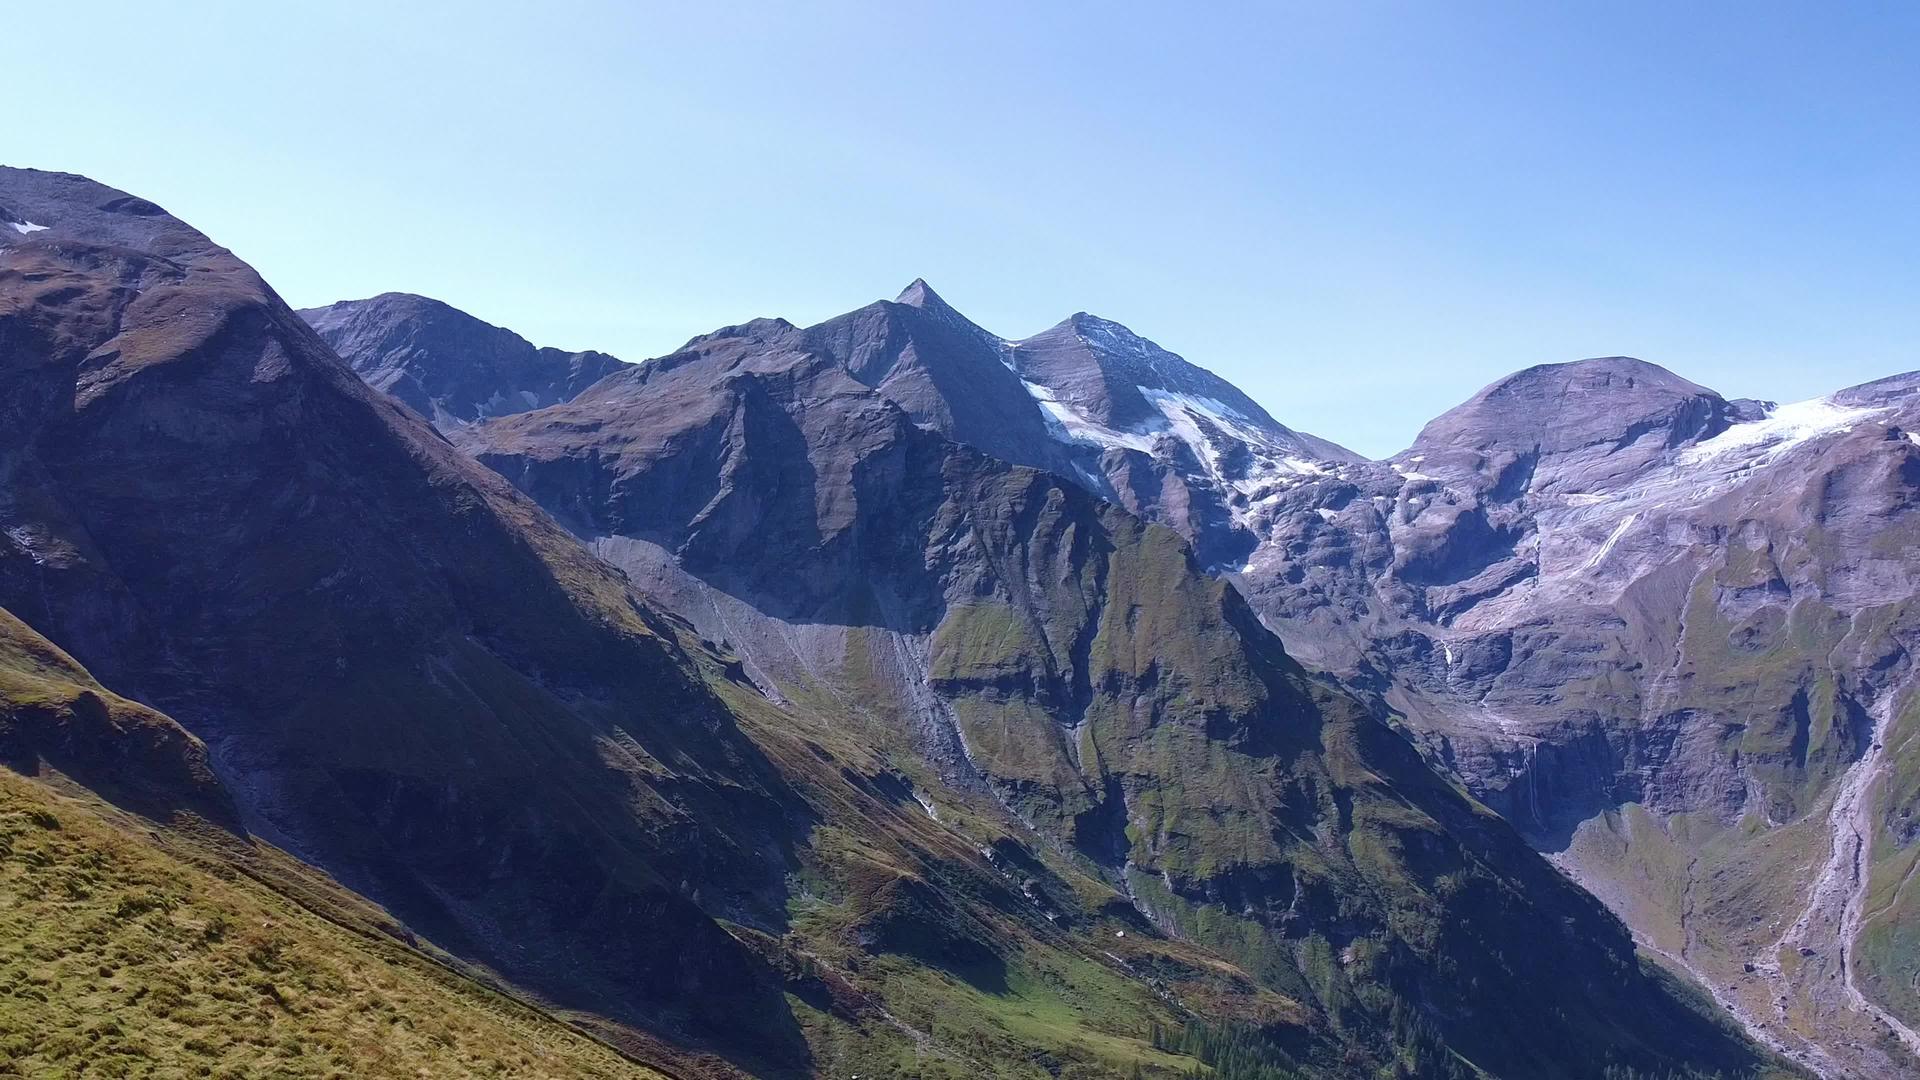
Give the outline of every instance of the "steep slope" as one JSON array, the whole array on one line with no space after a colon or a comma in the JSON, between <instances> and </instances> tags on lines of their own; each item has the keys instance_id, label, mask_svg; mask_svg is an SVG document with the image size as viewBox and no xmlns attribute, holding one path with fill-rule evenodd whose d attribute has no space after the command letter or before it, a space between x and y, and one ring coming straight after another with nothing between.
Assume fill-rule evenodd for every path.
<instances>
[{"instance_id":1,"label":"steep slope","mask_svg":"<svg viewBox=\"0 0 1920 1080\"><path fill-rule=\"evenodd\" d=\"M1331 668L1419 730L1438 758L1616 908L1650 946L1695 972L1762 1037L1832 1075L1920 1074L1912 984L1920 953L1898 929L1916 849L1906 756L1886 748L1909 701L1915 461L1915 377L1899 376L1787 407L1727 398L1637 359L1614 357L1532 368L1499 381L1428 425L1409 450L1380 465L1331 461L1246 490L1228 519L1161 514L1204 550L1221 551L1233 535L1257 541L1233 575L1268 625L1310 662ZM1187 473L1202 490L1233 492L1232 477Z\"/></svg>"},{"instance_id":2,"label":"steep slope","mask_svg":"<svg viewBox=\"0 0 1920 1080\"><path fill-rule=\"evenodd\" d=\"M1610 358L1530 369L1495 384L1429 425L1410 449L1370 473L1303 485L1279 502L1241 582L1269 624L1409 718L1444 762L1620 912L1648 944L1695 970L1759 1032L1834 1076L1920 1075L1898 1018L1876 1015L1849 986L1881 987L1897 1010L1913 1006L1897 989L1913 972L1912 952L1880 947L1855 962L1849 911L1870 927L1898 905L1863 906L1865 835L1881 830L1874 859L1907 866L1913 846L1894 805L1865 820L1878 779L1912 769L1882 747L1910 697L1920 452L1905 432L1920 425L1908 376L1785 407L1732 401L1639 360Z\"/></svg>"},{"instance_id":3,"label":"steep slope","mask_svg":"<svg viewBox=\"0 0 1920 1080\"><path fill-rule=\"evenodd\" d=\"M55 772L116 804L161 821L185 814L217 826L236 826L239 813L209 767L205 746L166 716L107 691L70 657L0 607L0 762L26 776Z\"/></svg>"},{"instance_id":4,"label":"steep slope","mask_svg":"<svg viewBox=\"0 0 1920 1080\"><path fill-rule=\"evenodd\" d=\"M767 965L684 894L679 882L698 881L708 906L743 921L777 919L791 829L783 786L665 626L629 598L620 577L591 558L539 512L389 399L368 389L237 259L152 205L77 177L8 169L0 173L0 206L44 226L0 252L0 471L0 602L115 688L174 716L205 742L247 825L384 904L426 936L548 997L672 1039L710 1043L746 1060L799 1061L805 1052Z\"/></svg>"},{"instance_id":5,"label":"steep slope","mask_svg":"<svg viewBox=\"0 0 1920 1080\"><path fill-rule=\"evenodd\" d=\"M270 848L228 831L234 819L232 804L208 768L204 748L170 719L104 689L70 657L0 609L0 748L11 771L0 771L0 1018L0 1061L19 1074L184 1075L227 1071L301 1077L511 1074L544 1077L660 1077L550 1018L441 965L379 910Z\"/></svg>"},{"instance_id":6,"label":"steep slope","mask_svg":"<svg viewBox=\"0 0 1920 1080\"><path fill-rule=\"evenodd\" d=\"M1623 928L1538 858L1503 823L1440 780L1401 737L1293 663L1231 588L1204 575L1183 540L1051 475L987 456L930 431L807 331L765 319L694 340L685 350L608 379L567 404L461 429L458 441L524 489L638 583L740 655L754 681L797 716L821 715L904 763L929 814L951 814L946 798L989 796L1063 866L1114 889L1145 930L1219 950L1294 1005L1296 1050L1323 1068L1408 1068L1421 1075L1595 1076L1609 1064L1749 1068L1756 1062L1639 968ZM1581 981L1543 975L1579 970Z\"/></svg>"},{"instance_id":7,"label":"steep slope","mask_svg":"<svg viewBox=\"0 0 1920 1080\"><path fill-rule=\"evenodd\" d=\"M947 433L952 438L1010 462L1040 466L1065 464L1061 447L1052 439L1042 413L1002 358L1004 343L955 311L922 280L915 280L892 302L878 302L807 329L800 335L807 348L833 360L854 379L905 411L915 422Z\"/></svg>"},{"instance_id":8,"label":"steep slope","mask_svg":"<svg viewBox=\"0 0 1920 1080\"><path fill-rule=\"evenodd\" d=\"M563 402L624 365L604 353L537 348L510 331L483 322L438 301L407 294L389 293L363 300L347 301L298 312L337 353L358 358L355 371L371 385L394 396L443 429L493 416L509 414Z\"/></svg>"},{"instance_id":9,"label":"steep slope","mask_svg":"<svg viewBox=\"0 0 1920 1080\"><path fill-rule=\"evenodd\" d=\"M1328 441L1285 427L1228 382L1110 321L1081 313L1040 334L1006 344L1006 359L1046 411L1054 435L1073 449L1074 461L1064 474L1147 519L1169 524L1186 536L1209 567L1238 567L1259 539L1248 527L1264 501L1302 478L1336 475L1364 459Z\"/></svg>"}]
</instances>

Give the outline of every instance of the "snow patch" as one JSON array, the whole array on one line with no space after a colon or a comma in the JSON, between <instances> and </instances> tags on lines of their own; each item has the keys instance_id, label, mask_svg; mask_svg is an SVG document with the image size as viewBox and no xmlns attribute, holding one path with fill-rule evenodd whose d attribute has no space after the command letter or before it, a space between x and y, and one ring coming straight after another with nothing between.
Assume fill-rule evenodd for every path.
<instances>
[{"instance_id":1,"label":"snow patch","mask_svg":"<svg viewBox=\"0 0 1920 1080\"><path fill-rule=\"evenodd\" d=\"M1066 444L1132 450L1166 460L1175 440L1190 452L1191 462L1182 465L1226 497L1235 520L1245 523L1283 491L1311 478L1333 475L1336 470L1317 458L1315 449L1236 407L1211 396L1165 389L1163 385L1138 385L1134 387L1155 412L1126 430L1095 421L1047 386L1027 379L1019 365L1020 342L1002 341L998 357L1039 406L1051 437ZM1130 354L1162 379L1160 350L1114 325L1084 317L1079 328L1083 338L1112 354ZM1079 469L1099 491L1107 486L1087 474L1083 464Z\"/></svg>"},{"instance_id":2,"label":"snow patch","mask_svg":"<svg viewBox=\"0 0 1920 1080\"><path fill-rule=\"evenodd\" d=\"M1275 486L1288 486L1307 478L1329 475L1332 471L1323 463L1302 457L1291 447L1281 442L1238 410L1214 398L1140 386L1138 392L1158 409L1166 423L1166 431L1188 446L1222 488L1253 497L1270 497ZM1251 457L1243 475L1230 480L1226 477L1226 455L1243 450Z\"/></svg>"},{"instance_id":3,"label":"snow patch","mask_svg":"<svg viewBox=\"0 0 1920 1080\"><path fill-rule=\"evenodd\" d=\"M999 357L1003 365L1018 378L1026 391L1038 404L1049 432L1057 441L1107 447L1118 447L1145 452L1151 449L1152 437L1141 433L1123 433L1097 423L1080 413L1068 403L1060 401L1050 387L1025 379L1013 357L1018 343L1002 342ZM1083 476L1091 481L1095 478L1083 471ZM1105 486L1096 481L1094 487L1099 488Z\"/></svg>"},{"instance_id":4,"label":"snow patch","mask_svg":"<svg viewBox=\"0 0 1920 1080\"><path fill-rule=\"evenodd\" d=\"M1060 440L1110 447L1117 447L1146 452L1151 449L1153 440L1150 435L1117 431L1093 421L1057 398L1051 389L1043 385L1022 379L1022 384L1039 405L1050 429Z\"/></svg>"},{"instance_id":5,"label":"snow patch","mask_svg":"<svg viewBox=\"0 0 1920 1080\"><path fill-rule=\"evenodd\" d=\"M1164 412L1169 411L1170 404L1205 416L1222 428L1235 429L1250 422L1237 410L1213 398L1141 386L1137 390ZM1260 438L1260 432L1249 432L1256 438Z\"/></svg>"},{"instance_id":6,"label":"snow patch","mask_svg":"<svg viewBox=\"0 0 1920 1080\"><path fill-rule=\"evenodd\" d=\"M5 535L27 554L35 565L44 565L49 561L47 555L35 541L33 534L24 526L7 529Z\"/></svg>"},{"instance_id":7,"label":"snow patch","mask_svg":"<svg viewBox=\"0 0 1920 1080\"><path fill-rule=\"evenodd\" d=\"M1648 469L1631 484L1608 496L1605 501L1617 514L1632 510L1642 521L1679 512L1722 496L1787 460L1799 449L1852 430L1859 424L1891 412L1894 406L1848 406L1825 397L1772 407L1763 418L1734 424L1714 437L1680 449ZM1569 506L1593 505L1588 500L1564 496ZM1604 554L1597 554L1586 566L1595 566Z\"/></svg>"},{"instance_id":8,"label":"snow patch","mask_svg":"<svg viewBox=\"0 0 1920 1080\"><path fill-rule=\"evenodd\" d=\"M1828 435L1848 432L1857 424L1886 408L1843 406L1825 397L1777 406L1762 419L1736 424L1714 437L1683 450L1674 461L1682 467L1729 463L1745 466L1764 464L1807 442Z\"/></svg>"},{"instance_id":9,"label":"snow patch","mask_svg":"<svg viewBox=\"0 0 1920 1080\"><path fill-rule=\"evenodd\" d=\"M40 231L46 231L49 227L25 221L6 223L19 234L25 235Z\"/></svg>"}]
</instances>

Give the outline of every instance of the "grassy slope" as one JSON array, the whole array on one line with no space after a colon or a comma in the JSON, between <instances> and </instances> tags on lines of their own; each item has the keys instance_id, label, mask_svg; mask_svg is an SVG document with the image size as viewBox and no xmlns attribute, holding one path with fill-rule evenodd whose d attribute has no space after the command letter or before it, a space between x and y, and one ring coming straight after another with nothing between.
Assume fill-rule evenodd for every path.
<instances>
[{"instance_id":1,"label":"grassy slope","mask_svg":"<svg viewBox=\"0 0 1920 1080\"><path fill-rule=\"evenodd\" d=\"M0 1053L22 1075L419 1075L655 1076L580 1034L405 947L391 917L280 852L235 838L193 814L179 814L163 827L105 805L63 775L47 773L62 790L5 772L0 787ZM1195 1062L1153 1048L1144 1040L1149 1023L1176 1024L1183 1018L1125 969L1121 954L1176 973L1184 985L1260 1009L1261 995L1243 974L1177 944L1138 937L1097 952L1088 944L1113 928L1042 939L1007 907L1022 901L992 893L1000 875L978 856L979 846L1007 834L953 806L965 829L928 829L917 806L898 814L844 787L842 763L877 776L888 769L860 740L829 725L803 727L725 679L722 667L708 663L715 686L796 777L809 778L813 805L850 827L817 830L807 875L833 902L804 889L794 900L792 932L768 950L790 966L798 954L811 962L793 973L791 1001L833 1075L1033 1077L1184 1074ZM43 720L87 695L109 703L126 727L150 728L198 755L198 744L162 715L111 695L70 659L0 610L0 711L18 739L28 711ZM858 936L902 906L907 935L986 938L1006 945L971 967L924 955L867 957ZM900 903L901 885L937 882L934 911Z\"/></svg>"},{"instance_id":2,"label":"grassy slope","mask_svg":"<svg viewBox=\"0 0 1920 1080\"><path fill-rule=\"evenodd\" d=\"M1195 573L1174 534L1128 521L1100 522L1050 500L1031 534L992 535L1022 514L966 513L1006 592L949 608L932 642L932 676L950 700L976 762L999 782L999 796L1034 827L1025 829L990 800L941 790L896 735L904 725L863 691L859 633L832 683L873 715L841 711L814 736L840 761L910 777L937 801L941 823L983 844L1017 844L1044 871L1025 873L1028 896L1055 916L1066 941L1038 946L1012 929L994 955L941 953L941 941L890 938L882 914L909 907L923 868L877 857L871 832L858 829L839 843L815 836L823 878L795 891L794 928L914 1030L934 1035L929 1046L909 1046L918 1076L958 1075L984 1055L983 1075L1024 1075L1043 1065L1154 1070L1142 1023L1224 1016L1269 1024L1312 1076L1406 1067L1433 1048L1430 1036L1385 1037L1393 1017L1413 1014L1408 993L1439 971L1462 981L1527 983L1510 965L1543 942L1492 941L1517 925L1592 918L1557 878L1484 865L1455 842L1456 830L1500 836L1505 827L1415 762L1409 749L1280 657L1242 644L1259 636L1222 586ZM1481 1030L1472 1051L1512 1076L1578 1074L1583 1069L1526 1037L1526 1027L1557 1023L1569 1038L1634 1059L1670 1050L1636 1043L1631 1029L1576 991L1535 988L1536 1000L1458 1025ZM1273 927L1284 914L1241 905L1285 905L1291 888L1315 930L1298 939ZM1129 859L1128 884L1159 923L1147 923L1098 861ZM833 712L834 689L785 687L813 704L797 713ZM905 921L919 932L979 915L921 911ZM1170 1000L1159 1003L1112 978L1143 975ZM1510 836L1504 854L1522 867L1535 858ZM1104 779L1125 793L1117 806ZM1219 888L1228 902L1201 899Z\"/></svg>"},{"instance_id":3,"label":"grassy slope","mask_svg":"<svg viewBox=\"0 0 1920 1080\"><path fill-rule=\"evenodd\" d=\"M471 981L365 926L330 920L251 877L211 860L192 840L174 839L85 795L63 795L37 781L0 771L0 1074L42 1077L93 1076L162 1077L269 1075L299 1077L488 1075L538 1077L660 1077L546 1016ZM269 850L254 858L323 891L309 872ZM353 897L335 896L338 912L362 907Z\"/></svg>"},{"instance_id":4,"label":"grassy slope","mask_svg":"<svg viewBox=\"0 0 1920 1080\"><path fill-rule=\"evenodd\" d=\"M1632 803L1582 824L1568 854L1586 882L1657 948L1686 959L1781 1028L1816 1037L1831 1021L1808 1012L1797 997L1779 1017L1763 981L1743 964L1767 952L1805 907L1807 887L1832 850L1828 817L1836 781L1865 750L1867 719L1852 704L1865 670L1903 655L1897 636L1914 622L1909 604L1900 601L1845 616L1817 598L1802 598L1739 617L1741 594L1804 572L1819 579L1833 541L1816 528L1776 548L1728 547L1717 564L1695 581L1688 597L1680 664L1664 688L1666 710L1694 710L1726 720L1718 749L1730 770L1737 762L1753 780L1747 805L1728 819L1710 812L1661 816ZM1920 743L1905 745L1916 733L1912 704L1890 737L1892 769L1879 799L1881 831L1874 839L1870 917L1858 944L1862 989L1910 1020L1920 1015L1920 995L1913 983L1920 942L1912 930L1915 903L1906 884L1917 855L1911 817L1920 800ZM1895 544L1892 529L1875 543Z\"/></svg>"},{"instance_id":5,"label":"grassy slope","mask_svg":"<svg viewBox=\"0 0 1920 1080\"><path fill-rule=\"evenodd\" d=\"M1485 1067L1533 1075L1576 1074L1587 1065L1566 1061L1563 1040L1656 1060L1671 1047L1636 1043L1636 1024L1612 1012L1634 996L1628 971L1588 971L1594 997L1539 983L1513 956L1566 948L1565 941L1525 933L1558 917L1594 936L1617 933L1552 876L1542 874L1490 816L1438 781L1344 697L1314 686L1253 627L1226 586L1195 574L1176 538L1163 530L1115 521L1102 530L1111 558L1066 557L1025 578L1053 595L1014 599L1015 608L1052 614L1032 627L1029 654L1058 658L1052 677L1080 666L1079 695L1047 717L1048 696L1007 693L1002 619L970 613L935 636L935 678L1003 727L971 732L989 771L1002 763L1031 766L1038 746L1076 712L1082 745L1053 759L1053 770L1100 777L1122 797L1107 804L1123 823L1128 883L1165 924L1235 959L1280 991L1311 1002L1350 1044L1385 1050L1380 1029L1422 993L1448 999L1445 1038ZM1097 782L1083 797L1071 783L1046 786L1062 801L1027 800L1020 809L1089 850L1087 803L1104 797ZM1502 1009L1484 1009L1493 986L1529 995ZM1306 913L1304 937L1286 933L1295 910ZM1387 1059L1418 1050L1396 1038ZM996 745L1025 746L1020 755L995 754ZM1465 1017L1471 993L1481 998L1479 1014ZM1565 962L1605 963L1598 951ZM1068 659L1088 634L1084 662ZM1020 579L1007 572L1000 580L1017 594Z\"/></svg>"},{"instance_id":6,"label":"grassy slope","mask_svg":"<svg viewBox=\"0 0 1920 1080\"><path fill-rule=\"evenodd\" d=\"M743 936L758 938L788 976L789 999L813 1046L818 1074L934 1078L995 1077L1041 1080L1047 1077L1184 1076L1199 1063L1149 1045L1150 1025L1178 1025L1190 1014L1161 995L1167 989L1185 1005L1213 1004L1248 1018L1297 1019L1300 1010L1230 963L1141 926L1111 887L1088 877L1020 829L988 797L941 788L885 718L813 709L775 710L757 695L716 677L714 687L827 823L813 830L792 883L787 931L776 940L736 927ZM937 798L937 823L906 793L904 785ZM842 778L859 777L851 791Z\"/></svg>"},{"instance_id":7,"label":"grassy slope","mask_svg":"<svg viewBox=\"0 0 1920 1080\"><path fill-rule=\"evenodd\" d=\"M659 1077L553 1019L475 982L401 940L405 934L385 913L284 854L221 827L230 807L205 764L204 749L167 717L110 693L68 656L0 609L0 743L15 771L0 770L0 1074L35 1076L382 1076L465 1075ZM154 816L137 816L103 801L88 788L97 787Z\"/></svg>"},{"instance_id":8,"label":"grassy slope","mask_svg":"<svg viewBox=\"0 0 1920 1080\"><path fill-rule=\"evenodd\" d=\"M1873 805L1878 829L1871 839L1872 861L1861 935L1857 947L1860 988L1909 1025L1920 1023L1920 889L1915 886L1920 874L1920 783L1920 701L1910 702L1888 734L1890 768L1877 789Z\"/></svg>"}]
</instances>

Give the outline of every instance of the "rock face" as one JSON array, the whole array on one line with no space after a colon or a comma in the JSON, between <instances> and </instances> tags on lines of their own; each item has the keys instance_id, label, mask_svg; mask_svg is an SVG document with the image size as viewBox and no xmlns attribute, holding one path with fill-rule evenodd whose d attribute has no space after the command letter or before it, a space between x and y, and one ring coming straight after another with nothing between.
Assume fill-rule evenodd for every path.
<instances>
[{"instance_id":1,"label":"rock face","mask_svg":"<svg viewBox=\"0 0 1920 1080\"><path fill-rule=\"evenodd\" d=\"M1392 524L1395 563L1384 577L1409 587L1402 615L1424 620L1443 646L1435 701L1466 697L1512 724L1539 727L1596 718L1616 735L1629 712L1656 730L1638 734L1664 742L1716 709L1740 728L1726 754L1733 773L1711 768L1683 778L1657 760L1620 772L1629 789L1601 796L1673 808L1760 809L1770 820L1785 821L1811 810L1814 792L1865 748L1864 724L1845 720L1892 686L1880 655L1851 671L1852 655L1837 659L1835 697L1811 707L1843 720L1818 724L1826 747L1792 734L1791 699L1814 690L1811 671L1793 671L1763 687L1739 670L1794 644L1791 623L1825 607L1843 618L1908 596L1913 563L1904 545L1916 448L1901 436L1899 408L1844 405L1836 398L1779 407L1740 421L1734 406L1698 388L1588 377L1600 361L1570 365L1568 394L1601 392L1590 412L1615 418L1612 424L1534 442L1510 438L1492 453L1474 444L1473 413L1486 411L1487 394L1432 425L1395 464L1417 508ZM1447 685L1445 652L1512 656L1500 669L1468 673L1468 688ZM1587 816L1570 790L1557 809L1528 823L1549 834ZM1754 692L1780 695L1778 717L1749 716ZM1869 650L1900 650L1888 637Z\"/></svg>"},{"instance_id":2,"label":"rock face","mask_svg":"<svg viewBox=\"0 0 1920 1080\"><path fill-rule=\"evenodd\" d=\"M1532 367L1488 386L1468 401L1430 422L1419 434L1409 453L1433 465L1492 474L1497 494L1511 498L1526 492L1602 492L1618 486L1674 449L1720 434L1733 422L1738 411L1717 394L1643 361L1622 356Z\"/></svg>"},{"instance_id":3,"label":"rock face","mask_svg":"<svg viewBox=\"0 0 1920 1080\"><path fill-rule=\"evenodd\" d=\"M857 382L900 408L914 421L1011 463L1040 466L1064 464L1060 446L1051 439L1043 415L1003 359L1004 343L960 315L922 281L916 280L894 302L878 302L803 331L804 348L831 360Z\"/></svg>"},{"instance_id":4,"label":"rock face","mask_svg":"<svg viewBox=\"0 0 1920 1080\"><path fill-rule=\"evenodd\" d=\"M1255 443L1309 461L1359 461L1361 457L1326 440L1286 428L1232 384L1149 341L1120 324L1081 312L1040 334L1008 344L1016 371L1046 392L1035 396L1056 406L1047 410L1067 427L1096 429L1089 441L1169 428L1177 422L1173 414L1190 411L1189 420L1208 419L1224 436L1246 428ZM1236 456L1224 442L1215 456Z\"/></svg>"},{"instance_id":5,"label":"rock face","mask_svg":"<svg viewBox=\"0 0 1920 1080\"><path fill-rule=\"evenodd\" d=\"M1168 523L1188 537L1207 566L1237 568L1259 540L1251 525L1252 507L1276 485L1363 460L1329 441L1284 427L1232 385L1111 321L1080 313L1037 336L1006 344L1006 357L1044 411L1054 437L1070 448L1072 460L1066 474L1145 519Z\"/></svg>"},{"instance_id":6,"label":"rock face","mask_svg":"<svg viewBox=\"0 0 1920 1080\"><path fill-rule=\"evenodd\" d=\"M922 370L992 372L992 341L915 285L905 305L879 305L808 330L770 319L725 329L601 383L567 404L461 429L455 440L527 492L652 595L735 652L766 694L797 709L823 707L918 759L949 789L987 794L1048 847L1110 884L1153 928L1227 953L1334 1030L1377 1039L1396 1012L1419 1016L1453 1052L1501 1075L1577 1073L1568 1045L1587 1063L1651 1050L1640 1027L1675 1015L1663 989L1639 975L1621 932L1489 816L1439 781L1406 743L1344 694L1317 683L1288 658L1233 589L1209 577L1175 531L1138 518L1058 475L992 456L981 442L948 438L942 424L966 429L965 409L926 397L939 383ZM1098 446L1147 461L1155 444L1177 443L1190 457L1171 472L1220 468L1194 451L1233 443L1271 455L1334 452L1234 403L1164 379L1114 365L1141 403L1157 393L1190 395L1142 420L1083 396L1062 407L1104 432L1133 432L1145 448ZM1541 984L1504 958L1514 949L1602 975L1581 987ZM1719 1054L1703 1031L1675 1043L1683 1056ZM1048 441L1072 454L1093 443L1055 426ZM1076 364L1056 355L1050 373L1069 396ZM1009 453L1041 460L1059 451L1022 438ZM965 350L950 368L930 358L940 340ZM1568 1017L1607 1017L1604 1035L1567 1026ZM912 355L882 376L869 360ZM1342 972L1333 984L1313 985L1328 963ZM1021 345L999 352L1019 374Z\"/></svg>"},{"instance_id":7,"label":"rock face","mask_svg":"<svg viewBox=\"0 0 1920 1080\"><path fill-rule=\"evenodd\" d=\"M373 366L354 368L367 383L396 397L444 431L478 420L561 403L625 365L604 353L537 348L510 331L483 322L438 301L409 294L389 293L363 300L347 301L298 312L335 351Z\"/></svg>"},{"instance_id":8,"label":"rock face","mask_svg":"<svg viewBox=\"0 0 1920 1080\"><path fill-rule=\"evenodd\" d=\"M918 279L892 303L880 302L804 330L800 346L834 360L856 380L902 408L914 422L1006 462L1048 469L1150 521L1170 523L1190 539L1207 565L1236 565L1257 541L1247 526L1248 504L1277 480L1319 474L1332 464L1359 462L1358 455L1317 437L1287 429L1227 382L1109 321L1081 313L1024 341L999 338L966 319Z\"/></svg>"},{"instance_id":9,"label":"rock face","mask_svg":"<svg viewBox=\"0 0 1920 1080\"><path fill-rule=\"evenodd\" d=\"M1763 975L1778 968L1783 944L1807 915L1829 927L1836 914L1820 878L1782 865L1809 847L1815 868L1829 863L1829 818L1853 813L1828 800L1898 764L1876 749L1910 696L1916 556L1915 495L1920 463L1905 431L1914 426L1913 399L1868 405L1846 393L1768 410L1764 416L1700 432L1588 500L1562 486L1558 505L1512 521L1533 534L1537 584L1466 605L1450 623L1477 647L1512 645L1516 661L1487 679L1484 707L1542 735L1540 749L1572 759L1557 767L1508 767L1511 815L1522 819L1520 790L1539 790L1530 773L1546 771L1566 808L1529 815L1549 837L1567 830L1579 809L1641 804L1666 815L1692 814L1730 830L1761 829L1754 841L1703 854L1684 876L1699 887L1675 906L1675 950L1712 970L1715 947L1731 955L1720 968L1751 960ZM1851 934L1818 943L1820 959L1741 991L1766 1005L1762 1018L1812 1016L1815 1031L1841 1028L1862 1011L1826 992L1829 974L1850 985L1870 964L1848 964ZM1810 1058L1825 1071L1877 1075L1913 1068L1910 1038L1884 1061L1871 1052L1848 1063L1831 1061L1817 1045ZM1609 839L1599 848L1576 842L1569 855L1602 890L1634 870L1617 866ZM1750 922L1755 891L1779 896L1757 925ZM1911 960L1878 977L1888 987L1910 982ZM1849 870L1851 896L1867 889L1864 873ZM1900 851L1889 834L1877 848L1884 857ZM1623 832L1604 818L1587 832ZM1618 786L1603 795L1595 790L1596 775ZM1696 844L1711 827L1692 826Z\"/></svg>"}]
</instances>

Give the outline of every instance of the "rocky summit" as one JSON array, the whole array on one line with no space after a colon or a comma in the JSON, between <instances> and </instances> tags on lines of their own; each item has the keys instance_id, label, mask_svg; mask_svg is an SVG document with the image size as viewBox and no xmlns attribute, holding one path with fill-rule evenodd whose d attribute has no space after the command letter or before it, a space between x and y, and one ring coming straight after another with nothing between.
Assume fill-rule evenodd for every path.
<instances>
[{"instance_id":1,"label":"rocky summit","mask_svg":"<svg viewBox=\"0 0 1920 1080\"><path fill-rule=\"evenodd\" d=\"M391 293L360 301L347 301L298 313L339 353L376 366L354 368L367 383L397 398L442 429L560 403L623 366L616 358L598 352L565 352L550 348L537 348L510 331L481 322L441 302L414 295Z\"/></svg>"},{"instance_id":2,"label":"rocky summit","mask_svg":"<svg viewBox=\"0 0 1920 1080\"><path fill-rule=\"evenodd\" d=\"M1111 321L1081 313L1023 340L997 337L923 283L815 326L751 318L642 363L542 348L434 300L395 293L296 313L241 259L154 204L73 175L0 169L0 394L0 989L0 1061L27 1075L461 1075L747 1077L1695 1078L1920 1076L1912 879L1920 773L1911 687L1920 380L1903 375L1794 405L1730 399L1644 361L1615 357L1531 368L1490 385L1382 462L1287 426L1225 380Z\"/></svg>"}]
</instances>

